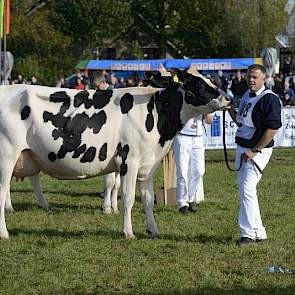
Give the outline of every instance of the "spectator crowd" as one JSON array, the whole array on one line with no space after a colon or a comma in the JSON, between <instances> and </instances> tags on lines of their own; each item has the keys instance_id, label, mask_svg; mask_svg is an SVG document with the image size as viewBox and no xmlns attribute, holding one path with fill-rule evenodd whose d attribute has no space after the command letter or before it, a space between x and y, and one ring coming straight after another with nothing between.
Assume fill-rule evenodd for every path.
<instances>
[{"instance_id":1,"label":"spectator crowd","mask_svg":"<svg viewBox=\"0 0 295 295\"><path fill-rule=\"evenodd\" d=\"M144 77L140 77L136 72L133 73L125 79L124 77L117 77L116 73L111 71L102 70L100 71L96 71L89 75L87 71L83 72L79 72L67 79L66 77L61 77L54 86L64 88L74 88L80 90L95 89L102 90L129 87L142 86L143 80L147 78L150 72L145 73ZM227 72L220 71L213 71L202 73L210 80L233 98L234 107L238 107L239 102L242 96L248 88L246 78L246 71L238 70L234 73L227 74ZM284 106L295 106L295 66L293 66L292 59L288 57L281 71L272 78L274 80L272 89L280 98ZM9 84L22 84L41 85L36 76L32 76L28 82L20 73L15 80L11 80ZM171 70L172 76L174 76L174 80L177 80L176 71Z\"/></svg>"}]
</instances>

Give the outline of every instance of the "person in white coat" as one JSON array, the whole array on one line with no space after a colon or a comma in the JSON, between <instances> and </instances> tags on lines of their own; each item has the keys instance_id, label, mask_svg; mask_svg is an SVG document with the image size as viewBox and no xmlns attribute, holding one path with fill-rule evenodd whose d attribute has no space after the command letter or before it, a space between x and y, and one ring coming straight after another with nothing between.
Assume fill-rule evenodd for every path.
<instances>
[{"instance_id":1,"label":"person in white coat","mask_svg":"<svg viewBox=\"0 0 295 295\"><path fill-rule=\"evenodd\" d=\"M173 151L176 164L176 179L177 183L176 192L176 198L180 213L184 214L197 211L195 196L196 192L205 172L205 152L203 134L204 136L204 123L211 124L213 119L212 115L200 115L190 119L179 133L174 139L173 144Z\"/></svg>"}]
</instances>

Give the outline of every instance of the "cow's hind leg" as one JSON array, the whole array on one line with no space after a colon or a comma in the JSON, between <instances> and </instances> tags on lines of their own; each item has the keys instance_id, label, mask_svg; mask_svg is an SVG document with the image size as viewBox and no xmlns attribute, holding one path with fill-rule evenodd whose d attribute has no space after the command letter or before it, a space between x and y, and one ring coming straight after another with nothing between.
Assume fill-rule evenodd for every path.
<instances>
[{"instance_id":1,"label":"cow's hind leg","mask_svg":"<svg viewBox=\"0 0 295 295\"><path fill-rule=\"evenodd\" d=\"M110 214L112 213L111 202L111 196L112 190L115 184L115 173L111 173L104 176L104 202L102 208L103 213L106 214Z\"/></svg>"},{"instance_id":2,"label":"cow's hind leg","mask_svg":"<svg viewBox=\"0 0 295 295\"><path fill-rule=\"evenodd\" d=\"M49 206L47 201L43 194L40 183L40 178L38 174L37 175L31 176L29 178L33 186L35 193L38 206L43 209L48 210Z\"/></svg>"},{"instance_id":3,"label":"cow's hind leg","mask_svg":"<svg viewBox=\"0 0 295 295\"><path fill-rule=\"evenodd\" d=\"M154 200L154 193L153 186L152 177L149 177L151 178L145 181L139 181L139 186L140 186L142 202L145 210L146 216L147 232L151 234L154 238L159 236L159 232L155 221L153 212Z\"/></svg>"},{"instance_id":4,"label":"cow's hind leg","mask_svg":"<svg viewBox=\"0 0 295 295\"><path fill-rule=\"evenodd\" d=\"M5 211L8 212L12 212L14 211L11 200L10 191L11 190L8 190L6 196L5 207Z\"/></svg>"},{"instance_id":5,"label":"cow's hind leg","mask_svg":"<svg viewBox=\"0 0 295 295\"><path fill-rule=\"evenodd\" d=\"M1 165L0 166L0 238L3 239L8 239L9 235L7 229L5 219L5 205L9 190L10 190L10 183L15 161L10 159L9 157L5 158L5 159L1 157L0 160Z\"/></svg>"},{"instance_id":6,"label":"cow's hind leg","mask_svg":"<svg viewBox=\"0 0 295 295\"><path fill-rule=\"evenodd\" d=\"M123 220L123 232L124 234L126 239L132 239L135 237L133 233L132 226L131 214L132 208L134 204L135 198L135 193L136 183L137 173L138 169L136 165L132 165L128 162L128 169L127 173L123 176L121 178L121 187L122 193L121 200L122 198Z\"/></svg>"},{"instance_id":7,"label":"cow's hind leg","mask_svg":"<svg viewBox=\"0 0 295 295\"><path fill-rule=\"evenodd\" d=\"M119 213L117 201L118 196L118 192L120 188L120 174L116 172L115 175L115 182L112 191L111 198L111 202L112 210L114 214L118 214Z\"/></svg>"}]
</instances>

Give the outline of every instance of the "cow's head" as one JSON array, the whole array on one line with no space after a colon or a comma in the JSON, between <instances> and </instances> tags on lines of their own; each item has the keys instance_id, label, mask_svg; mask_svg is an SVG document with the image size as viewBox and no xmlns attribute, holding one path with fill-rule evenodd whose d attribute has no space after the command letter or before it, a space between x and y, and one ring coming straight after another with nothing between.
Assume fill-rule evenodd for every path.
<instances>
[{"instance_id":1,"label":"cow's head","mask_svg":"<svg viewBox=\"0 0 295 295\"><path fill-rule=\"evenodd\" d=\"M163 146L167 140L171 140L176 134L186 123L189 119L200 114L207 114L217 110L223 109L229 107L231 102L230 98L221 90L210 81L197 72L196 68L191 68L186 71L178 71L177 75L182 85L177 84L171 79L168 84L168 87L161 91L155 94L154 98L158 115L157 127L160 135L159 143Z\"/></svg>"},{"instance_id":2,"label":"cow's head","mask_svg":"<svg viewBox=\"0 0 295 295\"><path fill-rule=\"evenodd\" d=\"M177 74L182 82L185 95L184 99L185 103L182 109L181 117L185 116L184 117L184 121L198 114L207 114L217 110L221 110L230 107L231 101L230 97L224 92L215 85L208 79L203 76L197 71L195 67L191 67L186 71Z\"/></svg>"}]
</instances>

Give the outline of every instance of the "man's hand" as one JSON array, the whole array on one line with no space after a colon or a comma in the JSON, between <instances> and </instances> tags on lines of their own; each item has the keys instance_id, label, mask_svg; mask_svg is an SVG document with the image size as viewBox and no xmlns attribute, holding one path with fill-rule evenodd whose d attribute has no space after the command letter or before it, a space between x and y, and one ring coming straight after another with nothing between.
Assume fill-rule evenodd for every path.
<instances>
[{"instance_id":1,"label":"man's hand","mask_svg":"<svg viewBox=\"0 0 295 295\"><path fill-rule=\"evenodd\" d=\"M242 160L246 161L245 162L251 159L256 156L257 153L254 152L250 150L246 151L246 152L242 154Z\"/></svg>"}]
</instances>

